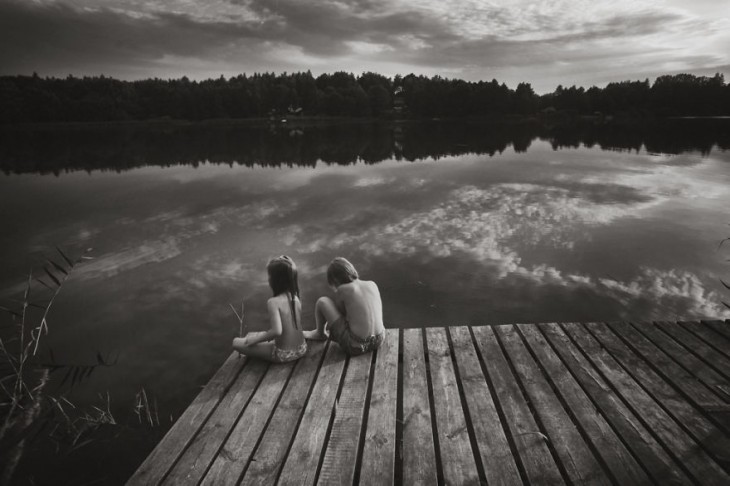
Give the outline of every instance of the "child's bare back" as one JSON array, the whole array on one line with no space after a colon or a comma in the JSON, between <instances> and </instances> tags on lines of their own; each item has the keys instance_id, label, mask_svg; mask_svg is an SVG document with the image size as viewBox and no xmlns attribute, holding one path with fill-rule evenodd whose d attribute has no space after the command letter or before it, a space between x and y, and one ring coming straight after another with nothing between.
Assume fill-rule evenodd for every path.
<instances>
[{"instance_id":1,"label":"child's bare back","mask_svg":"<svg viewBox=\"0 0 730 486\"><path fill-rule=\"evenodd\" d=\"M341 285L336 289L336 303L343 306L344 314L348 322L352 333L365 340L369 336L377 335L384 331L382 312L382 303L378 287L373 281L363 281L358 279L349 283Z\"/></svg>"}]
</instances>

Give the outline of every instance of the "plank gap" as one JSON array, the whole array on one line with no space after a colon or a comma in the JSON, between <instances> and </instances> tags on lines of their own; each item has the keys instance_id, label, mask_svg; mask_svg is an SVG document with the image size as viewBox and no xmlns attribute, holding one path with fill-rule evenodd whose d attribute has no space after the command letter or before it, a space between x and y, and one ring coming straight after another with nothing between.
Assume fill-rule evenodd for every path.
<instances>
[{"instance_id":1,"label":"plank gap","mask_svg":"<svg viewBox=\"0 0 730 486\"><path fill-rule=\"evenodd\" d=\"M447 326L446 331L447 341L449 348L450 355L453 365L455 378L459 394L461 404L473 455L476 466L479 479L482 484L487 484L486 474L480 456L478 444L464 390L458 364L456 358L450 330Z\"/></svg>"},{"instance_id":2,"label":"plank gap","mask_svg":"<svg viewBox=\"0 0 730 486\"><path fill-rule=\"evenodd\" d=\"M545 443L563 479L566 484L572 484L570 477L564 465L551 440L539 414L536 410L534 405L521 380L510 355L504 345L503 338L499 332L494 332L495 339L504 357L527 406L541 434L546 438Z\"/></svg>"},{"instance_id":3,"label":"plank gap","mask_svg":"<svg viewBox=\"0 0 730 486\"><path fill-rule=\"evenodd\" d=\"M676 425L696 444L707 453L710 458L721 468L726 471L730 470L730 465L720 457L706 442L706 436L698 435L698 431L688 427L686 422L674 408L668 406L664 398L657 395L656 391L647 384L647 380L641 379L636 370L628 365L618 352L612 351L603 338L588 325L582 324L581 327L598 342L623 372L638 385L641 390L669 417L673 420ZM710 422L716 428L719 433L724 435L723 429L717 427L714 420L710 420L702 410L694 402L691 398L687 397L676 387L672 381L667 379L663 373L657 373L649 363L649 371L653 371L658 379L658 386L665 385L679 397L689 398L686 403L693 410ZM631 354L647 364L646 360L632 347L627 347ZM617 335L607 323L602 323L602 329L616 337ZM619 343L624 341L618 336Z\"/></svg>"},{"instance_id":4,"label":"plank gap","mask_svg":"<svg viewBox=\"0 0 730 486\"><path fill-rule=\"evenodd\" d=\"M614 325L607 326L619 340L625 344L634 355L639 357L655 373L659 376L686 401L690 404L703 416L726 434L730 431L728 428L728 423L721 420L710 412L711 407L707 407L698 401L699 397L686 390L681 382L682 376L674 377L667 370L650 360L645 351L641 351L637 345L621 332L616 329ZM653 345L660 357L664 357L670 364L679 368L679 370L687 372L688 376L695 376L670 355L647 339L647 341ZM710 397L717 394L712 390L706 386L702 380L697 379L694 384L699 387L693 390L700 394L704 394L705 397L711 393ZM636 329L634 325L631 329Z\"/></svg>"},{"instance_id":5,"label":"plank gap","mask_svg":"<svg viewBox=\"0 0 730 486\"><path fill-rule=\"evenodd\" d=\"M598 450L583 425L574 412L554 382L552 377L545 367L528 342L519 326L513 326L523 345L542 374L545 378L550 388L574 425L589 449L600 465L607 478L616 486L622 486L613 473L602 455ZM601 414L607 424L609 422ZM595 412L599 413L597 407ZM584 389L584 393L588 396Z\"/></svg>"},{"instance_id":6,"label":"plank gap","mask_svg":"<svg viewBox=\"0 0 730 486\"><path fill-rule=\"evenodd\" d=\"M299 360L292 367L280 392L263 427L257 440L253 447L244 467L240 474L236 483L239 484L247 471L261 443L262 439L265 435L269 425L280 402L287 388L297 366L301 365Z\"/></svg>"},{"instance_id":7,"label":"plank gap","mask_svg":"<svg viewBox=\"0 0 730 486\"><path fill-rule=\"evenodd\" d=\"M321 369L331 345L331 341L327 340L320 359L317 368L302 406L297 421L283 457L285 461L289 455L294 442L306 409L311 397L312 392L317 382ZM283 461L276 475L276 479L274 484L278 484L281 475L283 470Z\"/></svg>"},{"instance_id":8,"label":"plank gap","mask_svg":"<svg viewBox=\"0 0 730 486\"><path fill-rule=\"evenodd\" d=\"M435 403L433 389L427 340L427 334L424 329L421 333L422 345L424 356L426 379L428 394L429 405L431 412L430 416L432 428L433 441L435 452L435 461L438 484L444 484L443 466L441 462L441 456L437 425Z\"/></svg>"},{"instance_id":9,"label":"plank gap","mask_svg":"<svg viewBox=\"0 0 730 486\"><path fill-rule=\"evenodd\" d=\"M565 323L560 324L564 333L575 347L579 350L586 360L594 365L594 368L611 390L633 414L646 430L674 461L677 466L683 471L692 482L698 486L702 486L702 482L697 478L686 465L682 457L679 457L646 420L640 412L619 390L613 382L608 377L600 367L596 365L587 352L574 338L571 332L568 331ZM597 344L605 350L612 360L616 361L608 349L599 342ZM595 339L587 329L586 330L594 341ZM581 324L580 328L585 329Z\"/></svg>"},{"instance_id":10,"label":"plank gap","mask_svg":"<svg viewBox=\"0 0 730 486\"><path fill-rule=\"evenodd\" d=\"M676 330L670 330L669 327L676 325L679 329L680 333L683 332L689 334L689 337L700 341L693 334L674 323L657 321L653 323L657 328L673 340L681 345L691 353L720 375L726 380L730 381L730 375L728 372L721 369L710 359L697 349L696 349L688 343L686 343L677 335Z\"/></svg>"},{"instance_id":11,"label":"plank gap","mask_svg":"<svg viewBox=\"0 0 730 486\"><path fill-rule=\"evenodd\" d=\"M404 364L404 348L403 329L399 329L398 334L398 345L396 399L395 453L394 468L394 484L397 485L403 484L403 422L404 418L403 413L403 395L404 387L403 382Z\"/></svg>"},{"instance_id":12,"label":"plank gap","mask_svg":"<svg viewBox=\"0 0 730 486\"><path fill-rule=\"evenodd\" d=\"M163 484L167 482L171 474L179 464L181 460L189 449L194 444L195 440L203 430L208 422L216 412L218 408L235 383L238 383L238 378L252 366L252 359L239 354L240 358L245 360L234 380L232 380L222 393L218 401L206 418L200 425L195 434L188 442L183 450L178 456L165 474L160 480L159 484ZM232 427L226 434L224 439L213 456L214 459L227 440L240 417L245 411L268 370L268 365L263 373L259 377L244 405L235 420ZM211 460L205 469L206 474L213 462ZM201 478L205 476L204 473Z\"/></svg>"},{"instance_id":13,"label":"plank gap","mask_svg":"<svg viewBox=\"0 0 730 486\"><path fill-rule=\"evenodd\" d=\"M335 411L342 392L350 361L350 357L346 355L345 362L340 377L337 391L334 402L330 411L330 415L327 429L321 449L317 467L314 478L315 486L318 482L322 466L324 462L325 454L328 446L333 424L335 419ZM336 344L332 344L333 347Z\"/></svg>"},{"instance_id":14,"label":"plank gap","mask_svg":"<svg viewBox=\"0 0 730 486\"><path fill-rule=\"evenodd\" d=\"M491 395L492 395L496 410L500 420L500 424L504 432L517 467L523 484L529 484L528 477L514 438L510 429L508 426L505 414L494 384L488 372L483 354L481 348L478 344L476 337L470 325L469 331L475 351L479 361L480 366Z\"/></svg>"},{"instance_id":15,"label":"plank gap","mask_svg":"<svg viewBox=\"0 0 730 486\"><path fill-rule=\"evenodd\" d=\"M364 447L367 432L368 418L370 407L373 384L375 377L375 365L377 357L378 349L372 351L370 361L370 372L363 411L362 421L355 466L353 478L353 485L358 485L360 481L360 477Z\"/></svg>"},{"instance_id":16,"label":"plank gap","mask_svg":"<svg viewBox=\"0 0 730 486\"><path fill-rule=\"evenodd\" d=\"M684 329L690 332L700 340L716 351L725 356L725 358L730 359L730 349L719 345L719 343L727 343L727 338L726 337L711 330L710 326L698 322L678 321L677 324Z\"/></svg>"}]
</instances>

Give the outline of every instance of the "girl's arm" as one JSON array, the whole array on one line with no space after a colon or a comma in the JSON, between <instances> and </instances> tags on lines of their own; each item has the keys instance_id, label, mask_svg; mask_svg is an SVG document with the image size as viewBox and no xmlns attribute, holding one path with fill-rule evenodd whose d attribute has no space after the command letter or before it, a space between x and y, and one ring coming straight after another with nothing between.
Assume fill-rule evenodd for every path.
<instances>
[{"instance_id":1,"label":"girl's arm","mask_svg":"<svg viewBox=\"0 0 730 486\"><path fill-rule=\"evenodd\" d=\"M270 321L270 328L267 332L257 333L253 336L246 340L246 345L252 345L267 341L269 341L282 334L283 330L280 316L278 308L275 302L268 300L267 305Z\"/></svg>"}]
</instances>

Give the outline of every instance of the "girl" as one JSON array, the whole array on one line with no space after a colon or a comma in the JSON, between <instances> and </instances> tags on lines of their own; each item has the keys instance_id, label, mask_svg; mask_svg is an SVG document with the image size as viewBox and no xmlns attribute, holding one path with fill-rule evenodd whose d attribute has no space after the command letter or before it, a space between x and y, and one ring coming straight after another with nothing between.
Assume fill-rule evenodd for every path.
<instances>
[{"instance_id":1,"label":"girl","mask_svg":"<svg viewBox=\"0 0 730 486\"><path fill-rule=\"evenodd\" d=\"M299 297L298 283L296 266L290 257L284 255L270 260L267 266L269 284L273 292L274 296L267 301L267 305L270 322L270 328L267 332L252 333L240 338L233 338L233 348L243 354L273 362L280 363L297 360L307 352L307 346L304 337L301 324L301 303Z\"/></svg>"}]
</instances>

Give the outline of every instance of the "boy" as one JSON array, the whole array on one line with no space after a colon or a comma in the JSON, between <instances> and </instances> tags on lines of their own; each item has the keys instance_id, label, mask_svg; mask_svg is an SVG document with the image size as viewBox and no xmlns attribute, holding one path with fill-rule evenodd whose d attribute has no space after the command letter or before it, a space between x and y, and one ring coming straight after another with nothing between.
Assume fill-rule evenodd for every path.
<instances>
[{"instance_id":1,"label":"boy","mask_svg":"<svg viewBox=\"0 0 730 486\"><path fill-rule=\"evenodd\" d=\"M378 287L374 282L361 280L353 265L345 258L337 257L330 264L327 271L328 284L335 290L335 300L322 296L316 303L315 312L316 330L304 332L306 339L321 340L327 339L325 332L325 323L331 339L338 343L346 354L357 355L372 351L380 346L385 336L382 314L382 303Z\"/></svg>"}]
</instances>

